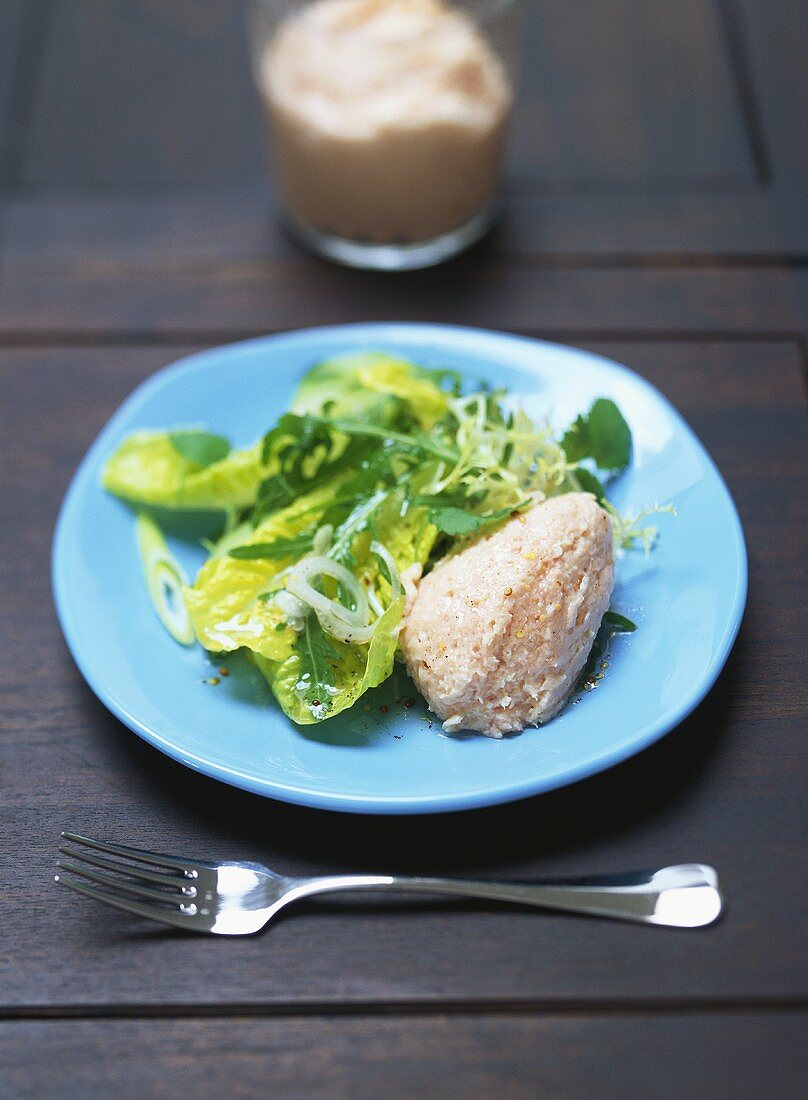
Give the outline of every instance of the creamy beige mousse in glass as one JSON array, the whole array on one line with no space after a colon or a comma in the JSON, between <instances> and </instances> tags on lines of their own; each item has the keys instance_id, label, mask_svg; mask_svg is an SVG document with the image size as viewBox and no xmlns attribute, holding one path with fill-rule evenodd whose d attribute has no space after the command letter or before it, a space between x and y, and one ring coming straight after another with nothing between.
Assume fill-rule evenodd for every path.
<instances>
[{"instance_id":1,"label":"creamy beige mousse in glass","mask_svg":"<svg viewBox=\"0 0 808 1100\"><path fill-rule=\"evenodd\" d=\"M399 270L427 266L452 256L482 236L495 218L507 123L512 106L518 4L510 0L315 0L301 3L264 0L254 6L252 25L256 77L271 123L273 158L288 225L308 247L332 259L358 267Z\"/></svg>"}]
</instances>

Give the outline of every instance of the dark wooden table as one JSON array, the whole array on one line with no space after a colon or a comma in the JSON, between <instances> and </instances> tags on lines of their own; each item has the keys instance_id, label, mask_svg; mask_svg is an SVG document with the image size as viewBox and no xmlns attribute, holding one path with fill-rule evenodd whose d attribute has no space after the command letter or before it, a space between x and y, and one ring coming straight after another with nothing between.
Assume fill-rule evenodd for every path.
<instances>
[{"instance_id":1,"label":"dark wooden table","mask_svg":"<svg viewBox=\"0 0 808 1100\"><path fill-rule=\"evenodd\" d=\"M0 1094L14 1096L612 1096L781 1097L801 1095L806 1075L805 357L808 160L805 60L808 8L801 0L546 0L531 5L524 88L509 170L507 219L492 238L463 258L433 272L386 278L336 269L303 254L276 230L264 176L261 124L245 61L240 4L226 0L3 0L0 39L0 399L2 828L0 986ZM413 819L366 819L291 808L218 785L168 760L119 725L86 689L60 637L49 594L49 543L60 499L83 452L121 400L150 373L191 349L296 326L367 319L420 319L478 324L589 346L630 365L674 401L715 457L740 508L752 574L748 610L738 643L714 691L683 726L635 760L569 789L491 811ZM723 923L697 935L470 905L349 902L301 909L260 938L231 941L184 937L60 892L51 879L60 828L203 855L260 859L288 873L374 869L523 877L703 860L719 867L730 903Z\"/></svg>"}]
</instances>

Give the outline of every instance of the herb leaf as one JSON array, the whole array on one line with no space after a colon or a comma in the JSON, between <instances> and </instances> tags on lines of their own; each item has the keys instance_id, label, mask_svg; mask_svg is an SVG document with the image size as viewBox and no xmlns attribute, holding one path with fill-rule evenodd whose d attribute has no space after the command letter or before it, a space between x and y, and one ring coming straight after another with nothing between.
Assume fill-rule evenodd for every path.
<instances>
[{"instance_id":1,"label":"herb leaf","mask_svg":"<svg viewBox=\"0 0 808 1100\"><path fill-rule=\"evenodd\" d=\"M605 488L597 477L584 467L579 466L574 469L573 473L580 485L582 491L592 493L600 504L606 500Z\"/></svg>"},{"instance_id":2,"label":"herb leaf","mask_svg":"<svg viewBox=\"0 0 808 1100\"><path fill-rule=\"evenodd\" d=\"M339 660L339 656L330 643L315 614L308 614L304 627L293 648L300 658L300 675L294 691L310 710L316 720L327 716L330 699L334 689L334 676L331 669L331 663Z\"/></svg>"},{"instance_id":3,"label":"herb leaf","mask_svg":"<svg viewBox=\"0 0 808 1100\"><path fill-rule=\"evenodd\" d=\"M311 534L289 537L280 537L270 542L262 542L242 545L232 548L229 552L230 557L242 560L277 559L288 557L299 557L311 551L313 547L313 535Z\"/></svg>"},{"instance_id":4,"label":"herb leaf","mask_svg":"<svg viewBox=\"0 0 808 1100\"><path fill-rule=\"evenodd\" d=\"M252 518L254 525L290 503L313 486L358 465L372 448L366 440L353 439L340 451L335 437L328 422L310 415L284 414L273 429L265 436L263 446L263 461L266 465L275 458L280 466L277 472L264 480L259 489L256 505Z\"/></svg>"},{"instance_id":5,"label":"herb leaf","mask_svg":"<svg viewBox=\"0 0 808 1100\"><path fill-rule=\"evenodd\" d=\"M603 624L609 627L612 633L632 633L637 629L636 624L626 617L610 609L603 615Z\"/></svg>"},{"instance_id":6,"label":"herb leaf","mask_svg":"<svg viewBox=\"0 0 808 1100\"><path fill-rule=\"evenodd\" d=\"M212 434L202 430L177 430L169 433L170 442L178 453L184 458L201 467L205 467L222 460L229 454L231 447L229 440L222 436Z\"/></svg>"},{"instance_id":7,"label":"herb leaf","mask_svg":"<svg viewBox=\"0 0 808 1100\"><path fill-rule=\"evenodd\" d=\"M359 437L374 437L388 443L397 443L404 451L422 452L452 463L456 462L459 456L456 448L442 443L433 435L417 428L412 428L406 433L395 431L381 425L340 418L329 422L334 429L349 435Z\"/></svg>"},{"instance_id":8,"label":"herb leaf","mask_svg":"<svg viewBox=\"0 0 808 1100\"><path fill-rule=\"evenodd\" d=\"M460 508L452 506L430 508L430 520L442 532L451 536L461 536L470 534L478 530L481 524L480 518L472 513Z\"/></svg>"},{"instance_id":9,"label":"herb leaf","mask_svg":"<svg viewBox=\"0 0 808 1100\"><path fill-rule=\"evenodd\" d=\"M561 441L561 445L569 461L577 462L590 457L600 470L621 471L628 465L631 453L631 431L615 403L609 399L599 398L593 404L588 414L579 416L568 429Z\"/></svg>"},{"instance_id":10,"label":"herb leaf","mask_svg":"<svg viewBox=\"0 0 808 1100\"><path fill-rule=\"evenodd\" d=\"M454 537L463 536L475 533L509 516L522 505L504 508L487 515L478 515L456 504L441 504L441 497L416 497L414 502L427 505L429 509L429 520L444 534Z\"/></svg>"}]
</instances>

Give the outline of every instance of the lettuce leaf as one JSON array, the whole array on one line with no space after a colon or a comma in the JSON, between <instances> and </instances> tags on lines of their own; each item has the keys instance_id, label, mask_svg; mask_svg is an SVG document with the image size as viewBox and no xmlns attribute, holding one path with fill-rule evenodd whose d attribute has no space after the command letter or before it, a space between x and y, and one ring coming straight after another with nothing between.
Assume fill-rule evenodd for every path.
<instances>
[{"instance_id":1,"label":"lettuce leaf","mask_svg":"<svg viewBox=\"0 0 808 1100\"><path fill-rule=\"evenodd\" d=\"M396 398L408 404L408 410L421 428L430 431L449 409L448 395L436 384L434 373L423 369L407 361L379 352L370 352L333 358L318 364L310 370L298 386L292 405L293 413L320 415L326 412L332 417L347 415L354 419L361 419L371 410L378 410L386 397Z\"/></svg>"},{"instance_id":2,"label":"lettuce leaf","mask_svg":"<svg viewBox=\"0 0 808 1100\"><path fill-rule=\"evenodd\" d=\"M403 595L393 600L392 584L369 545L374 538L384 543L400 572L427 559L438 534L424 507L408 506L402 490L378 491L368 498L362 498L336 530L330 553L348 567L368 590L373 590L386 609L377 621L374 635L367 645L347 644L325 634L314 614L309 614L300 634L288 624L286 612L272 596L284 587L287 568L307 552L311 529L326 519L336 497L349 485L354 474L347 472L262 521L238 548L231 545L227 554L210 558L184 596L198 640L210 651L231 651L243 647L265 676L284 711L295 721L305 725L328 718L351 706L362 693L382 682L391 673L404 606Z\"/></svg>"},{"instance_id":3,"label":"lettuce leaf","mask_svg":"<svg viewBox=\"0 0 808 1100\"><path fill-rule=\"evenodd\" d=\"M247 449L230 451L224 458L205 464L188 457L189 448L180 449L172 439L172 432L142 431L129 435L107 462L102 473L102 484L108 491L132 504L177 509L220 510L243 509L253 504L266 471L262 463L260 442Z\"/></svg>"},{"instance_id":4,"label":"lettuce leaf","mask_svg":"<svg viewBox=\"0 0 808 1100\"><path fill-rule=\"evenodd\" d=\"M375 512L370 522L370 529L375 539L384 544L392 556L400 573L404 572L414 564L425 564L436 541L438 529L430 520L426 509L411 504L403 490L399 489L390 493Z\"/></svg>"},{"instance_id":5,"label":"lettuce leaf","mask_svg":"<svg viewBox=\"0 0 808 1100\"><path fill-rule=\"evenodd\" d=\"M231 450L231 444L227 438L198 429L174 430L169 433L170 440L175 449L184 457L200 467L208 466L225 458Z\"/></svg>"},{"instance_id":6,"label":"lettuce leaf","mask_svg":"<svg viewBox=\"0 0 808 1100\"><path fill-rule=\"evenodd\" d=\"M274 661L258 653L251 654L254 662L267 679L273 692L286 714L300 725L314 724L348 709L367 691L385 681L392 672L404 607L404 597L400 596L384 613L378 621L373 637L367 646L359 646L343 643L325 635L314 615L308 617L305 628L285 660Z\"/></svg>"},{"instance_id":7,"label":"lettuce leaf","mask_svg":"<svg viewBox=\"0 0 808 1100\"><path fill-rule=\"evenodd\" d=\"M296 633L290 628L277 630L286 618L274 600L259 598L272 589L274 576L298 558L299 554L266 558L234 558L227 553L211 557L203 566L194 584L185 590L185 600L198 639L206 649L217 652L233 651L241 647L274 660L284 660L290 655ZM298 536L319 520L330 504L339 483L332 482L300 497L291 505L262 522L243 545L265 544Z\"/></svg>"},{"instance_id":8,"label":"lettuce leaf","mask_svg":"<svg viewBox=\"0 0 808 1100\"><path fill-rule=\"evenodd\" d=\"M291 412L300 416L308 414L318 416L327 411L333 415L348 414L361 416L379 404L379 392L368 390L360 376L360 371L386 361L389 356L373 353L360 353L331 358L318 363L310 369L298 385L290 407Z\"/></svg>"}]
</instances>

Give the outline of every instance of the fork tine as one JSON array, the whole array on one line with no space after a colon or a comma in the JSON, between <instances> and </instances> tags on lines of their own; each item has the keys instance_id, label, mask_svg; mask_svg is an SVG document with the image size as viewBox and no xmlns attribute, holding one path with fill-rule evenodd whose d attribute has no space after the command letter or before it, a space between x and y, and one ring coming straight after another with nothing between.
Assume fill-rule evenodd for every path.
<instances>
[{"instance_id":1,"label":"fork tine","mask_svg":"<svg viewBox=\"0 0 808 1100\"><path fill-rule=\"evenodd\" d=\"M180 909L164 908L142 902L60 875L54 876L55 882L96 901L121 909L127 912L170 925L194 931L204 931L205 929L195 924L193 914L183 914Z\"/></svg>"},{"instance_id":2,"label":"fork tine","mask_svg":"<svg viewBox=\"0 0 808 1100\"><path fill-rule=\"evenodd\" d=\"M167 874L139 867L133 864L94 855L88 850L81 850L65 845L61 845L58 851L71 859L78 860L98 868L111 871L129 876L139 881L150 882L171 887L181 887L183 883L188 881L188 877L175 874Z\"/></svg>"},{"instance_id":3,"label":"fork tine","mask_svg":"<svg viewBox=\"0 0 808 1100\"><path fill-rule=\"evenodd\" d=\"M196 895L196 889L191 886L181 888L188 893L171 892L144 886L95 871L90 868L72 860L60 860L58 864L59 868L115 890L122 890L140 897L176 906L181 902L191 901Z\"/></svg>"},{"instance_id":4,"label":"fork tine","mask_svg":"<svg viewBox=\"0 0 808 1100\"><path fill-rule=\"evenodd\" d=\"M199 861L183 860L173 856L156 853L127 846L104 842L85 837L68 831L64 831L60 834L64 839L93 849L158 866L176 869L187 873L194 870L195 866L203 865Z\"/></svg>"}]
</instances>

